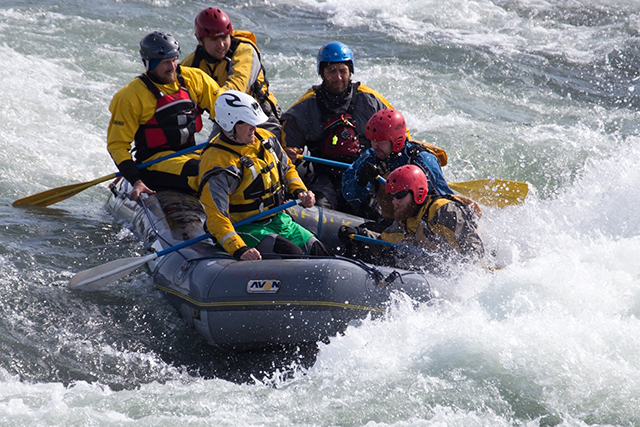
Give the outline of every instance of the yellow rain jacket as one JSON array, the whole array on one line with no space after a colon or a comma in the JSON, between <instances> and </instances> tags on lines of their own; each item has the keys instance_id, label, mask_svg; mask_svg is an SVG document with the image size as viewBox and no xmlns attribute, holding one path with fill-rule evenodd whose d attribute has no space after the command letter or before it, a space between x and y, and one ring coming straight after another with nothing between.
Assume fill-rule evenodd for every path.
<instances>
[{"instance_id":1,"label":"yellow rain jacket","mask_svg":"<svg viewBox=\"0 0 640 427\"><path fill-rule=\"evenodd\" d=\"M277 104L277 99L269 89L255 36L252 32L239 30L232 31L231 46L225 58L219 61L209 62L202 46L198 46L195 51L190 54L181 61L181 65L188 67L195 67L207 72L220 86L222 91L233 89L247 93L256 99L261 104L267 99L274 109Z\"/></svg>"},{"instance_id":2,"label":"yellow rain jacket","mask_svg":"<svg viewBox=\"0 0 640 427\"><path fill-rule=\"evenodd\" d=\"M477 232L478 209L474 202L465 197L453 195L445 196L431 196L427 198L416 215L404 221L396 221L382 233L381 239L393 243L398 243L409 246L417 246L423 249L434 252L446 252L452 249L463 255L482 257L484 253L484 247L482 241Z\"/></svg>"},{"instance_id":3,"label":"yellow rain jacket","mask_svg":"<svg viewBox=\"0 0 640 427\"><path fill-rule=\"evenodd\" d=\"M132 183L140 179L139 171L135 166L131 152L134 139L140 125L147 123L156 113L157 99L140 78L136 78L115 94L110 104L109 108L111 115L107 133L107 149L120 171L127 180ZM209 112L210 116L214 110L214 105L220 90L219 85L201 70L184 67L179 67L186 87L191 97L200 108ZM167 173L180 174L180 164L189 160L193 156L180 156L151 166L149 170L163 170L168 168ZM179 81L168 84L153 84L162 92L168 94L176 94L180 89ZM165 151L156 154L149 159L135 158L139 163L169 154L175 151Z\"/></svg>"},{"instance_id":4,"label":"yellow rain jacket","mask_svg":"<svg viewBox=\"0 0 640 427\"><path fill-rule=\"evenodd\" d=\"M295 196L306 189L296 170L272 133L262 128L256 128L256 141L247 145L236 143L230 140L222 133L213 139L202 154L200 166L200 199L204 206L207 217L206 224L208 230L230 255L247 245L234 229L232 224L265 211L282 203L286 192Z\"/></svg>"}]
</instances>

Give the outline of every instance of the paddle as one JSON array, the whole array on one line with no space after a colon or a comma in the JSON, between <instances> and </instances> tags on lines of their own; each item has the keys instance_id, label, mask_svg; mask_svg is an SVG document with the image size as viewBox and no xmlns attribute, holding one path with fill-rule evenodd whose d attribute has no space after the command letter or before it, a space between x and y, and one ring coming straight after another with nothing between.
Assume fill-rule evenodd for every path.
<instances>
[{"instance_id":1,"label":"paddle","mask_svg":"<svg viewBox=\"0 0 640 427\"><path fill-rule=\"evenodd\" d=\"M12 203L12 206L36 206L45 207L64 200L73 196L81 192L86 189L98 184L115 178L122 175L119 171L90 181L58 187L17 200ZM209 142L205 142L200 144L193 146L159 158L154 160L137 165L137 169L143 169L165 160L195 151L204 147Z\"/></svg>"},{"instance_id":2,"label":"paddle","mask_svg":"<svg viewBox=\"0 0 640 427\"><path fill-rule=\"evenodd\" d=\"M348 237L354 240L359 241L366 243L371 243L384 246L390 247L392 248L405 247L405 246L390 242L378 239L372 238L367 236L356 234L349 234Z\"/></svg>"},{"instance_id":3,"label":"paddle","mask_svg":"<svg viewBox=\"0 0 640 427\"><path fill-rule=\"evenodd\" d=\"M72 277L69 283L69 288L90 291L98 290L111 283L127 275L132 272L140 266L163 256L212 237L211 233L206 233L192 239L160 251L141 257L133 257L111 261L105 264L88 269L78 273ZM236 228L250 223L298 204L298 200L293 200L286 203L240 221L233 225Z\"/></svg>"},{"instance_id":4,"label":"paddle","mask_svg":"<svg viewBox=\"0 0 640 427\"><path fill-rule=\"evenodd\" d=\"M523 203L528 193L529 189L528 184L521 182L496 179L482 179L480 180L466 181L454 183L448 183L450 188L484 205L502 208L510 205L514 205ZM310 156L297 155L304 160L346 169L350 166L348 163L339 162Z\"/></svg>"}]
</instances>

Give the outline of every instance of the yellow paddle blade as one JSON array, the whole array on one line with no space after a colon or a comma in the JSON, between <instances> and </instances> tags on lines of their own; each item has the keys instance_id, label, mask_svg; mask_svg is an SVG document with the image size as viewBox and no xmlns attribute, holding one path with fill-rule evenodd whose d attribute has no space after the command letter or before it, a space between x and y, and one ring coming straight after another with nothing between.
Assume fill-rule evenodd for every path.
<instances>
[{"instance_id":1,"label":"yellow paddle blade","mask_svg":"<svg viewBox=\"0 0 640 427\"><path fill-rule=\"evenodd\" d=\"M522 204L524 202L529 190L528 184L521 182L496 179L484 179L482 180L477 180L452 183L448 183L450 188L466 196L483 205L501 208L511 205Z\"/></svg>"},{"instance_id":2,"label":"yellow paddle blade","mask_svg":"<svg viewBox=\"0 0 640 427\"><path fill-rule=\"evenodd\" d=\"M117 175L116 173L112 173L112 174L101 177L91 181L75 184L65 186L52 189L14 201L11 206L36 206L45 207L64 200L71 197L88 188L111 179L115 179Z\"/></svg>"}]
</instances>

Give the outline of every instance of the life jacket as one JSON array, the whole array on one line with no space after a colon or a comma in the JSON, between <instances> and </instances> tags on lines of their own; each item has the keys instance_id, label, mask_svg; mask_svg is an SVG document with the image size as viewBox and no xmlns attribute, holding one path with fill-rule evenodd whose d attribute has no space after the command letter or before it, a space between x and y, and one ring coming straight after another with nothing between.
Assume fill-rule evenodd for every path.
<instances>
[{"instance_id":1,"label":"life jacket","mask_svg":"<svg viewBox=\"0 0 640 427\"><path fill-rule=\"evenodd\" d=\"M178 69L177 76L179 84L179 91L170 95L162 93L153 83L145 73L138 76L155 96L156 100L156 111L153 117L144 124L140 125L134 137L137 153L136 158L143 160L158 152L169 150L178 150L195 145L195 139L194 135L202 129L202 111L197 105L186 88L184 80Z\"/></svg>"},{"instance_id":2,"label":"life jacket","mask_svg":"<svg viewBox=\"0 0 640 427\"><path fill-rule=\"evenodd\" d=\"M269 92L269 82L267 78L266 71L262 62L260 51L257 46L257 40L254 33L244 30L233 30L231 36L231 43L225 59L227 63L226 72L227 76L230 74L233 61L231 59L240 43L247 43L251 45L257 53L260 65L260 69L262 74L262 80L259 78L251 85L249 93L252 96L261 104L268 102L271 104L273 112L277 117L278 112L275 99ZM209 74L216 80L216 75L208 63L218 62L207 53L202 45L198 45L195 51L192 66L198 68L203 60L209 70ZM223 82L216 82L221 86L225 83Z\"/></svg>"},{"instance_id":3,"label":"life jacket","mask_svg":"<svg viewBox=\"0 0 640 427\"><path fill-rule=\"evenodd\" d=\"M441 167L448 165L448 156L444 149L440 148L433 144L421 141L409 140L415 145L409 149L408 153L411 158L414 159L420 151L426 151L436 156Z\"/></svg>"},{"instance_id":4,"label":"life jacket","mask_svg":"<svg viewBox=\"0 0 640 427\"><path fill-rule=\"evenodd\" d=\"M430 197L422 206L416 215L404 221L394 221L394 224L382 233L381 238L386 241L394 243L399 243L403 241L408 244L416 244L424 248L433 250L437 249L435 243L434 235L439 235L444 237L451 246L457 247L458 245L448 229L442 230L436 230L439 225L433 223L433 219L437 211L443 206L448 203L457 203L463 205L470 221L477 223L482 214L478 205L472 200L464 196L452 195L442 195L444 196Z\"/></svg>"},{"instance_id":5,"label":"life jacket","mask_svg":"<svg viewBox=\"0 0 640 427\"><path fill-rule=\"evenodd\" d=\"M273 147L273 138L264 139L256 133L256 137L261 143L260 155L256 158L245 156L226 145L219 143L209 143L205 149L216 148L226 151L240 158L240 162L243 167L241 182L236 190L229 197L229 213L234 222L256 215L280 204L284 201L285 191L283 184L285 180L283 167ZM212 170L202 175L200 186L200 193L211 176Z\"/></svg>"},{"instance_id":6,"label":"life jacket","mask_svg":"<svg viewBox=\"0 0 640 427\"><path fill-rule=\"evenodd\" d=\"M416 164L416 159L420 153L426 151L436 156L441 166L447 165L447 156L445 151L434 145L425 142L413 141L409 141L413 145L407 148L407 152L409 159L408 164ZM381 210L382 217L388 220L393 219L393 204L390 196L386 193L384 185L380 185L377 190L376 197ZM457 196L460 200L465 199L464 203L471 206L474 212L481 216L481 210L478 204L471 199L461 196ZM388 168L386 160L379 165L383 170L382 177L386 179L391 172Z\"/></svg>"},{"instance_id":7,"label":"life jacket","mask_svg":"<svg viewBox=\"0 0 640 427\"><path fill-rule=\"evenodd\" d=\"M331 160L340 161L351 163L359 157L363 148L359 139L353 114L357 100L358 89L359 83L353 83L352 94L346 113L336 114L328 109L316 90L316 99L321 112L322 112L323 128L322 139L314 155Z\"/></svg>"}]
</instances>

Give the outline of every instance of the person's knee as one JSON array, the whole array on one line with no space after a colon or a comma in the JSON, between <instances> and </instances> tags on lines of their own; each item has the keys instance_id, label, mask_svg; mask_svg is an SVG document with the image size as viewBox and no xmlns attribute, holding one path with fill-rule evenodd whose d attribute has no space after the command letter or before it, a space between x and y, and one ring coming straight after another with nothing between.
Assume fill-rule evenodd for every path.
<instances>
[{"instance_id":1,"label":"person's knee","mask_svg":"<svg viewBox=\"0 0 640 427\"><path fill-rule=\"evenodd\" d=\"M322 242L315 237L312 237L305 246L306 252L308 255L321 256L332 256L331 252L326 248Z\"/></svg>"}]
</instances>

